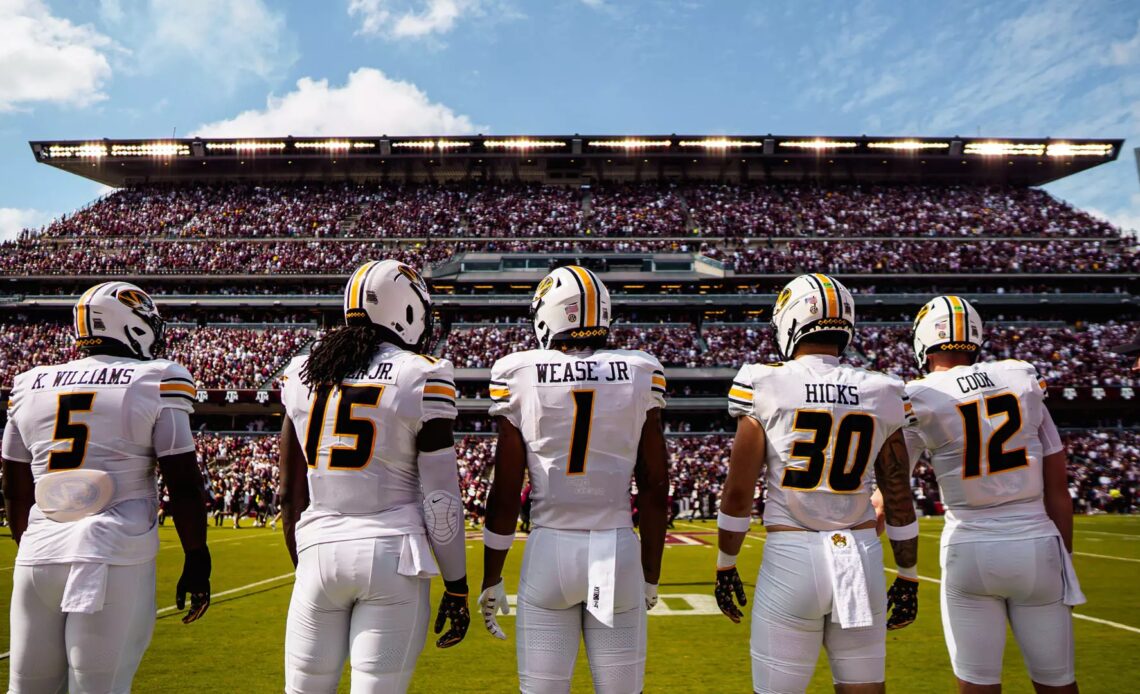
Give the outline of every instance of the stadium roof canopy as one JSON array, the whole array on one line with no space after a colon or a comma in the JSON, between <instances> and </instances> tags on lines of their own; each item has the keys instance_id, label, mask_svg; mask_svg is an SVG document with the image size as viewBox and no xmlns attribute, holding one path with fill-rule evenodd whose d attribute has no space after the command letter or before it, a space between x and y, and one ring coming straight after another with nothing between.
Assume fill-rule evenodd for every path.
<instances>
[{"instance_id":1,"label":"stadium roof canopy","mask_svg":"<svg viewBox=\"0 0 1140 694\"><path fill-rule=\"evenodd\" d=\"M328 181L379 181L404 182L505 180L570 185L604 181L623 182L683 181L766 182L980 184L1040 185L1118 158L1124 140L967 138L678 135L658 136L480 136L205 139L32 141L30 146L37 161L115 187L144 183Z\"/></svg>"}]
</instances>

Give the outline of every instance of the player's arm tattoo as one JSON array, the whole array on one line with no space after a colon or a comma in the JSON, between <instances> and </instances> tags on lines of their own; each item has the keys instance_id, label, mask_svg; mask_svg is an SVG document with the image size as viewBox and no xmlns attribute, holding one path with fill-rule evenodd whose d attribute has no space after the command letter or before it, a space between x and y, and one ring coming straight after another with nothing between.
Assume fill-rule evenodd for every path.
<instances>
[{"instance_id":1,"label":"player's arm tattoo","mask_svg":"<svg viewBox=\"0 0 1140 694\"><path fill-rule=\"evenodd\" d=\"M889 526L900 527L909 525L917 521L910 481L909 457L902 431L898 430L884 444L875 463L876 479L883 498L886 521ZM899 541L890 540L897 566L912 567L917 565L918 537Z\"/></svg>"}]
</instances>

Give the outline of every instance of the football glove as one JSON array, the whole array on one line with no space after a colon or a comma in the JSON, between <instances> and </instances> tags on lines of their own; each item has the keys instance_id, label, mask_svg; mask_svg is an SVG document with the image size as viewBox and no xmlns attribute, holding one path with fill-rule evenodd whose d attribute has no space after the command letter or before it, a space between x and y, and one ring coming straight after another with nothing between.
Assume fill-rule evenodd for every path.
<instances>
[{"instance_id":1,"label":"football glove","mask_svg":"<svg viewBox=\"0 0 1140 694\"><path fill-rule=\"evenodd\" d=\"M496 584L484 590L479 597L478 601L486 628L491 635L500 640L506 640L507 637L497 622L495 614L497 610L504 615L510 614L510 608L506 596L503 582L501 578Z\"/></svg>"},{"instance_id":2,"label":"football glove","mask_svg":"<svg viewBox=\"0 0 1140 694\"><path fill-rule=\"evenodd\" d=\"M179 611L185 608L187 592L190 596L190 609L181 621L185 624L189 624L201 618L206 612L209 606L211 590L209 581L212 569L211 557L208 548L204 546L190 551L185 554L183 570L176 587L176 606Z\"/></svg>"},{"instance_id":3,"label":"football glove","mask_svg":"<svg viewBox=\"0 0 1140 694\"><path fill-rule=\"evenodd\" d=\"M457 581L445 581L445 590L440 602L434 627L434 634L440 634L446 621L450 621L450 629L439 638L436 643L438 648L449 648L463 640L470 624L470 615L468 605L468 590L465 578Z\"/></svg>"},{"instance_id":4,"label":"football glove","mask_svg":"<svg viewBox=\"0 0 1140 694\"><path fill-rule=\"evenodd\" d=\"M658 602L658 585L646 582L644 583L644 593L646 610L649 611L653 609Z\"/></svg>"},{"instance_id":5,"label":"football glove","mask_svg":"<svg viewBox=\"0 0 1140 694\"><path fill-rule=\"evenodd\" d=\"M737 601L742 606L748 604L743 584L735 566L724 568L718 568L716 580L715 597L721 612L735 623L739 623L743 615L736 603Z\"/></svg>"},{"instance_id":6,"label":"football glove","mask_svg":"<svg viewBox=\"0 0 1140 694\"><path fill-rule=\"evenodd\" d=\"M900 576L895 579L887 593L887 606L890 615L887 621L887 629L892 630L904 628L914 622L917 616L918 608L918 581Z\"/></svg>"}]
</instances>

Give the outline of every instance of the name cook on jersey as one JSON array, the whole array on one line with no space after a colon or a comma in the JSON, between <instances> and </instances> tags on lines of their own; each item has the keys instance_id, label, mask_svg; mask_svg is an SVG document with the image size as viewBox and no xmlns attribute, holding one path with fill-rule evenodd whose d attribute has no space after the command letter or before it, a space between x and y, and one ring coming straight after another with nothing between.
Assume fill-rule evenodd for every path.
<instances>
[{"instance_id":1,"label":"name cook on jersey","mask_svg":"<svg viewBox=\"0 0 1140 694\"><path fill-rule=\"evenodd\" d=\"M50 387L63 387L77 385L129 385L133 377L134 368L116 368L104 367L100 368L77 370L63 370L55 372L50 385L43 382L48 373L38 373L31 387L32 390L38 390Z\"/></svg>"}]
</instances>

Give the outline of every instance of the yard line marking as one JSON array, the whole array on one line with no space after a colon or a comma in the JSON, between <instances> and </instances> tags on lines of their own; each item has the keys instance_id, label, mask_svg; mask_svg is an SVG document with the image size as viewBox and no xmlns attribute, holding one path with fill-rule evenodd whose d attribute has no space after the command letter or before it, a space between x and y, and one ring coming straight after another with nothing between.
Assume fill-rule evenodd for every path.
<instances>
[{"instance_id":1,"label":"yard line marking","mask_svg":"<svg viewBox=\"0 0 1140 694\"><path fill-rule=\"evenodd\" d=\"M1072 556L1080 556L1136 563L1140 563L1140 559L1134 558L1130 558L1079 551L1071 552ZM940 539L940 536L926 533L920 533L920 536L929 538Z\"/></svg>"},{"instance_id":2,"label":"yard line marking","mask_svg":"<svg viewBox=\"0 0 1140 694\"><path fill-rule=\"evenodd\" d=\"M1072 612L1073 618L1092 622L1139 634L1140 634L1140 628L1112 621ZM922 575L917 575L918 580L926 581L940 585L942 580ZM897 569L885 567L885 571L892 573L898 573Z\"/></svg>"},{"instance_id":3,"label":"yard line marking","mask_svg":"<svg viewBox=\"0 0 1140 694\"><path fill-rule=\"evenodd\" d=\"M293 578L295 574L293 572L266 579L217 593L211 593L211 602L217 598L233 594L288 578ZM165 613L178 610L177 606L169 606L158 610L155 614L160 615Z\"/></svg>"},{"instance_id":4,"label":"yard line marking","mask_svg":"<svg viewBox=\"0 0 1140 694\"><path fill-rule=\"evenodd\" d=\"M294 577L294 573L288 573L279 576L259 581L242 586L217 593L211 594L211 601L218 598L230 595L250 589L285 579ZM155 616L174 611L178 611L177 606L171 606L158 609ZM8 659L11 651L0 654L0 660Z\"/></svg>"},{"instance_id":5,"label":"yard line marking","mask_svg":"<svg viewBox=\"0 0 1140 694\"><path fill-rule=\"evenodd\" d=\"M1105 531L1099 531L1087 530L1079 528L1075 528L1075 533L1084 534L1106 535L1110 536L1123 538L1132 541L1140 541L1140 535L1128 533L1120 533Z\"/></svg>"}]
</instances>

